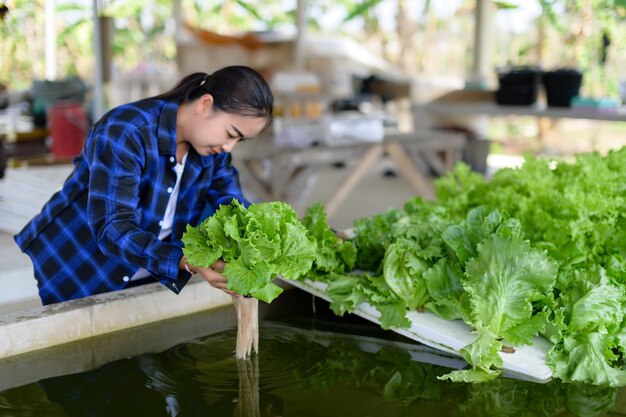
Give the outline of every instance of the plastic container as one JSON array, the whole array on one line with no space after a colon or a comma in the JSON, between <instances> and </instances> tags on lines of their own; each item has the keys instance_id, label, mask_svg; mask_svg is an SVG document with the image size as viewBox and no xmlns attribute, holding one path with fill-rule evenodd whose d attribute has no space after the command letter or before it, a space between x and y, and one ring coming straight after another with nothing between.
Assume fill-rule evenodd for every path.
<instances>
[{"instance_id":1,"label":"plastic container","mask_svg":"<svg viewBox=\"0 0 626 417\"><path fill-rule=\"evenodd\" d=\"M536 103L541 82L542 71L537 67L513 67L507 70L499 70L498 75L499 87L495 94L496 103L502 105L532 105Z\"/></svg>"},{"instance_id":2,"label":"plastic container","mask_svg":"<svg viewBox=\"0 0 626 417\"><path fill-rule=\"evenodd\" d=\"M548 107L570 107L572 98L579 95L580 88L582 83L582 74L579 70L563 68L543 73L543 84L545 88L547 103Z\"/></svg>"},{"instance_id":3,"label":"plastic container","mask_svg":"<svg viewBox=\"0 0 626 417\"><path fill-rule=\"evenodd\" d=\"M590 97L576 96L571 99L570 104L573 110L588 111L592 111L607 112L616 111L620 106L620 102L618 99L609 97Z\"/></svg>"},{"instance_id":4,"label":"plastic container","mask_svg":"<svg viewBox=\"0 0 626 417\"><path fill-rule=\"evenodd\" d=\"M366 142L375 143L384 141L384 125L382 117L370 115L352 114L345 112L331 115L325 118L325 123L326 133L325 137L327 146L337 146L355 144Z\"/></svg>"},{"instance_id":5,"label":"plastic container","mask_svg":"<svg viewBox=\"0 0 626 417\"><path fill-rule=\"evenodd\" d=\"M89 127L87 115L81 103L76 101L58 101L51 105L47 112L48 126L51 138L51 151L54 157L73 157L78 155L83 148Z\"/></svg>"}]
</instances>

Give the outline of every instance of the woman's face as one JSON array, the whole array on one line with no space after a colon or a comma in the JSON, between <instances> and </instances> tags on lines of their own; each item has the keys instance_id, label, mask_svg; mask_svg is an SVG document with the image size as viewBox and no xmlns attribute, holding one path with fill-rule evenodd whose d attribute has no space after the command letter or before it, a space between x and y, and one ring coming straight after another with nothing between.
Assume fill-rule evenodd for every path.
<instances>
[{"instance_id":1,"label":"woman's face","mask_svg":"<svg viewBox=\"0 0 626 417\"><path fill-rule=\"evenodd\" d=\"M219 111L213 105L213 97L206 94L193 103L191 108L193 111L190 116L189 125L185 127L185 133L184 138L200 155L204 156L226 152L231 152L236 144L242 141L251 139L260 134L266 123L266 118L245 116Z\"/></svg>"}]
</instances>

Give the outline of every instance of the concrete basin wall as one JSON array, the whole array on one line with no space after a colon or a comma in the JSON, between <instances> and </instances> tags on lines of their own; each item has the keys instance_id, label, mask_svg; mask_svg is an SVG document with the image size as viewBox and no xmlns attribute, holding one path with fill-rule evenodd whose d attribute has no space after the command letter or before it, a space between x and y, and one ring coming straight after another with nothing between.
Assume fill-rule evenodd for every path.
<instances>
[{"instance_id":1,"label":"concrete basin wall","mask_svg":"<svg viewBox=\"0 0 626 417\"><path fill-rule=\"evenodd\" d=\"M59 345L148 324L232 304L231 297L222 291L215 289L197 276L192 278L180 294L176 295L159 283L146 285L47 306L30 308L0 316L0 359L3 359Z\"/></svg>"}]
</instances>

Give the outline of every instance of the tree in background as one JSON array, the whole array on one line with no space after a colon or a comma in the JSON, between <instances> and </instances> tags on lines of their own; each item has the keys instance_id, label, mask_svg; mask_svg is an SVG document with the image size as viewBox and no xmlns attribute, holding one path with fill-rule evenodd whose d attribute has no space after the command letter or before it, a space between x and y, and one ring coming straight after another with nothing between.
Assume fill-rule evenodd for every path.
<instances>
[{"instance_id":1,"label":"tree in background","mask_svg":"<svg viewBox=\"0 0 626 417\"><path fill-rule=\"evenodd\" d=\"M309 2L309 30L350 36L404 70L409 75L466 77L471 70L474 0L439 2L428 0L317 0ZM591 94L614 94L626 63L626 31L624 27L626 12L626 0L537 0L539 12L535 22L522 33L513 33L507 28L495 28L493 66L528 64L538 64L548 68L565 64L585 70L585 90ZM171 68L175 65L175 41L173 35L172 0L102 0L102 14L113 18L115 26L112 50L114 67L119 71L126 72L144 65ZM36 78L43 78L44 0L12 0L7 2L9 11L0 25L0 80L14 88L25 88ZM294 31L296 0L180 0L184 20L196 27L224 34L234 34L246 31L265 30ZM93 71L93 27L90 0L57 0L59 76L78 74L89 80ZM495 1L496 17L514 18L522 3Z\"/></svg>"},{"instance_id":2,"label":"tree in background","mask_svg":"<svg viewBox=\"0 0 626 417\"><path fill-rule=\"evenodd\" d=\"M43 61L37 57L44 57L44 11L43 0L14 0L5 4L8 9L0 23L0 70L0 83L13 87L22 87L32 79L34 74L44 74Z\"/></svg>"},{"instance_id":3,"label":"tree in background","mask_svg":"<svg viewBox=\"0 0 626 417\"><path fill-rule=\"evenodd\" d=\"M499 46L499 50L495 57L497 65L511 64L516 65L538 65L547 70L563 67L578 68L584 72L583 85L583 93L590 95L617 95L617 85L620 79L626 79L623 69L626 65L626 0L538 0L541 12L536 19L533 31L502 37Z\"/></svg>"},{"instance_id":4,"label":"tree in background","mask_svg":"<svg viewBox=\"0 0 626 417\"><path fill-rule=\"evenodd\" d=\"M219 33L230 34L237 32L272 29L277 30L292 28L295 23L295 2L289 5L280 0L266 0L261 2L250 0L182 0L181 5L184 15L184 19L194 27Z\"/></svg>"},{"instance_id":5,"label":"tree in background","mask_svg":"<svg viewBox=\"0 0 626 417\"><path fill-rule=\"evenodd\" d=\"M109 0L104 2L101 14L112 18L115 26L112 46L113 64L115 68L126 71L146 63L158 66L165 65L174 66L175 50L171 18L172 13L170 0ZM4 59L0 62L0 81L18 89L27 88L34 79L44 79L44 0L15 0L7 2L9 10L0 26L0 51ZM57 0L56 11L58 70L59 77L71 75L80 75L88 80L93 72L93 35L94 27L91 1L67 0Z\"/></svg>"}]
</instances>

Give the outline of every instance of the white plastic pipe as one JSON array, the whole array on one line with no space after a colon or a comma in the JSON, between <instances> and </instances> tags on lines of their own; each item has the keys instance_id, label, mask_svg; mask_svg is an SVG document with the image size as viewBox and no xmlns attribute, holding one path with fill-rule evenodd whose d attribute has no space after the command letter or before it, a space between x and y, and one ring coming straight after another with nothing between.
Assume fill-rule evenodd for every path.
<instances>
[{"instance_id":1,"label":"white plastic pipe","mask_svg":"<svg viewBox=\"0 0 626 417\"><path fill-rule=\"evenodd\" d=\"M99 0L92 0L93 10L94 32L94 57L95 61L94 76L94 104L93 115L94 121L98 121L105 111L103 78L103 57L100 22L99 15Z\"/></svg>"}]
</instances>

